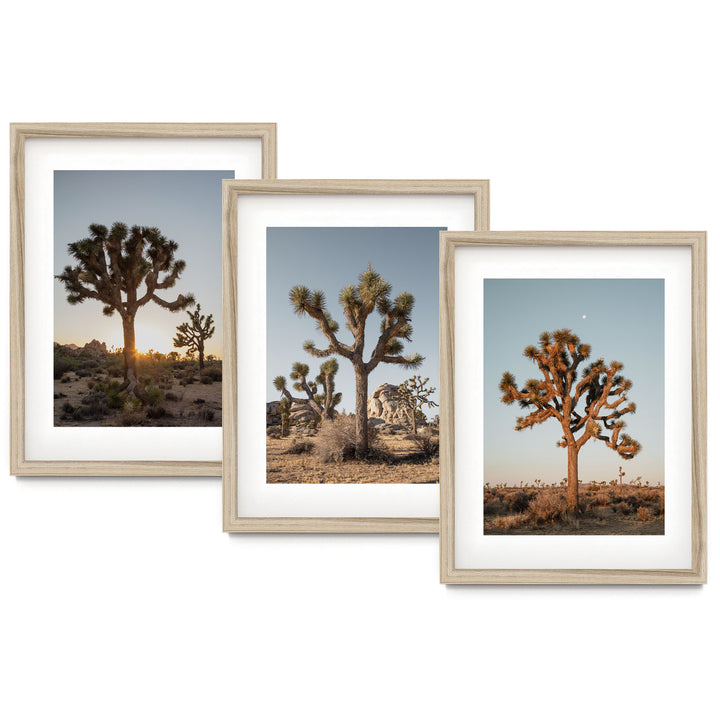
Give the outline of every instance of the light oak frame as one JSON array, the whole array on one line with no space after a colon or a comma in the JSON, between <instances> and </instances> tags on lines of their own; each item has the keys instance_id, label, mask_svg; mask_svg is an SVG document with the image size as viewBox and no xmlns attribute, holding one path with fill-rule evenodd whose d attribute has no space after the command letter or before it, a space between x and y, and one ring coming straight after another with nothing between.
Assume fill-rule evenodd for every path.
<instances>
[{"instance_id":1,"label":"light oak frame","mask_svg":"<svg viewBox=\"0 0 720 720\"><path fill-rule=\"evenodd\" d=\"M440 232L441 298L441 481L440 582L452 584L698 584L706 583L707 563L706 553L707 535L706 468L707 431L706 426L706 289L707 279L706 234L702 232L496 232L478 233ZM455 249L464 246L601 246L682 246L691 249L692 379L692 430L691 569L511 569L455 568L455 510L454 381Z\"/></svg>"},{"instance_id":2,"label":"light oak frame","mask_svg":"<svg viewBox=\"0 0 720 720\"><path fill-rule=\"evenodd\" d=\"M440 195L474 195L474 224L476 229L485 230L489 227L489 180L292 180L258 181L224 180L223 185L223 352L224 371L223 394L223 529L227 532L262 533L273 532L322 533L437 533L439 528L438 518L297 517L243 517L238 515L238 480L237 412L238 408L237 357L237 277L238 257L237 202L239 195L251 194L409 195L413 194Z\"/></svg>"},{"instance_id":3,"label":"light oak frame","mask_svg":"<svg viewBox=\"0 0 720 720\"><path fill-rule=\"evenodd\" d=\"M10 127L10 471L12 475L31 476L105 475L136 476L221 476L221 462L149 461L83 461L27 460L25 454L25 298L25 141L33 138L260 138L262 150L262 178L275 178L277 174L277 132L275 123L12 123Z\"/></svg>"}]
</instances>

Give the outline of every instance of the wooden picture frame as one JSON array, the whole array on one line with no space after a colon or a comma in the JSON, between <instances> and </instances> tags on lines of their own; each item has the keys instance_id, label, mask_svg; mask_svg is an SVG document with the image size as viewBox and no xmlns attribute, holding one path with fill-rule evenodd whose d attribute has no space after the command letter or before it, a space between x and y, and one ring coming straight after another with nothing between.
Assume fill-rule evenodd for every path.
<instances>
[{"instance_id":1,"label":"wooden picture frame","mask_svg":"<svg viewBox=\"0 0 720 720\"><path fill-rule=\"evenodd\" d=\"M27 325L26 292L27 264L26 236L28 224L26 208L33 198L33 189L25 187L29 180L26 165L28 143L42 142L44 148L52 147L57 155L65 152L72 169L79 160L70 148L82 145L84 154L94 161L86 169L127 169L121 157L123 153L141 166L129 169L218 169L215 165L199 166L205 159L209 164L214 156L219 162L222 152L219 143L236 143L238 159L247 147L247 161L239 161L248 171L248 177L275 178L277 171L276 129L275 123L17 123L10 126L10 473L17 475L120 475L131 476L171 475L216 476L221 474L221 460L95 460L39 458L27 453L26 412L31 410L26 401L26 335ZM144 167L143 148L161 148L164 159L175 152L178 159L168 167ZM52 215L52 173L44 172L43 185L50 207L45 213ZM105 155L97 143L122 143L122 150L112 150ZM213 152L203 158L201 148L212 148ZM46 191L45 177L49 175L50 189ZM56 143L66 143L62 151ZM218 182L218 199L221 190Z\"/></svg>"},{"instance_id":2,"label":"wooden picture frame","mask_svg":"<svg viewBox=\"0 0 720 720\"><path fill-rule=\"evenodd\" d=\"M706 237L704 232L505 232L463 233L441 232L441 385L443 396L441 411L441 546L440 581L449 584L571 584L696 584L706 582L706 272ZM621 274L606 277L651 278L656 276L676 279L663 281L664 303L663 368L670 368L673 339L682 336L688 347L678 350L687 374L680 379L688 393L669 395L676 377L666 370L665 398L683 398L682 406L691 423L691 430L673 445L685 460L675 468L666 461L671 457L667 419L675 408L665 413L663 499L668 478L683 489L675 491L675 505L668 504L667 520L676 523L663 535L628 538L606 535L581 539L587 566L572 555L578 536L560 538L534 535L485 538L483 502L487 502L482 460L476 450L473 468L468 463L471 451L458 434L478 436L478 423L471 424L466 432L457 422L468 423L456 385L467 379L471 362L477 378L478 365L495 367L495 345L485 349L486 336L475 325L471 331L464 329L468 303L480 318L491 312L487 327L505 323L512 317L488 302L488 284L473 296L469 283L482 288L485 282L506 282L496 278L604 278L598 259ZM545 269L558 260L581 268L576 275L566 275L560 267ZM613 562L623 551L633 553L626 562ZM477 497L479 509L462 504ZM493 390L501 397L493 374ZM592 344L591 336L581 340ZM486 370L477 382L481 386ZM648 557L646 565L637 559ZM671 298L682 300L677 306Z\"/></svg>"},{"instance_id":3,"label":"wooden picture frame","mask_svg":"<svg viewBox=\"0 0 720 720\"><path fill-rule=\"evenodd\" d=\"M272 207L268 212L276 225L311 227L318 225L364 227L423 227L424 222L395 221L395 204L406 203L422 208L424 202L433 207L442 203L462 207L463 225L481 229L488 228L488 198L489 184L487 180L425 181L407 180L276 180L251 182L224 181L224 233L223 257L224 279L224 359L227 379L223 388L223 529L228 532L354 532L365 533L388 532L438 532L437 517L359 516L337 515L333 510L287 513L282 510L250 509L242 513L239 507L239 483L257 483L260 490L266 486L265 422L262 426L262 436L241 451L239 447L239 323L246 315L240 315L239 307L256 309L266 301L264 288L266 269L265 244L269 225L263 214L254 226L255 214L249 209ZM349 222L342 221L346 210L332 203L341 202L352 208L356 200L364 208ZM257 346L267 343L267 327L263 324L252 333ZM252 225L255 233L239 237L239 218ZM266 404L265 385L260 381L262 396L257 398L258 410L263 413ZM267 372L263 364L252 373L255 382L264 378ZM362 220L372 216L370 205L384 208L376 220ZM421 219L430 215L420 210L403 210L405 219L414 212ZM425 223L425 229L451 226L448 222ZM322 208L317 217L305 209L310 202L313 208ZM284 203L291 205L288 214L276 209ZM261 274L264 278L255 290L249 289ZM249 256L253 251L259 255L251 266ZM248 403L246 387L243 392L243 407ZM244 286L250 294L237 298ZM310 491L311 486L301 483L295 486ZM250 470L249 454L257 461ZM290 486L269 486L284 491ZM238 278L239 268L248 277ZM339 486L315 485L319 489ZM334 208L325 213L325 205ZM258 428L259 414L253 426Z\"/></svg>"}]
</instances>

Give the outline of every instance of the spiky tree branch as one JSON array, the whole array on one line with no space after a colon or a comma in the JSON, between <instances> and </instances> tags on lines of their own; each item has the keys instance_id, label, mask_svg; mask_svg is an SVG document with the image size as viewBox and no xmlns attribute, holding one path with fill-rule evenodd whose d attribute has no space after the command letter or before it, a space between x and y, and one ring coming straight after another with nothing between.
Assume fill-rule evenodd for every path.
<instances>
[{"instance_id":1,"label":"spiky tree branch","mask_svg":"<svg viewBox=\"0 0 720 720\"><path fill-rule=\"evenodd\" d=\"M430 408L435 407L439 404L429 398L437 389L433 387L426 387L429 382L428 376L424 380L418 375L414 375L406 380L398 386L398 391L403 398L409 405L411 409L411 420L413 433L417 433L417 421L425 416L421 408L426 405Z\"/></svg>"},{"instance_id":2,"label":"spiky tree branch","mask_svg":"<svg viewBox=\"0 0 720 720\"><path fill-rule=\"evenodd\" d=\"M151 301L173 312L184 309L194 304L194 296L179 294L175 300L168 300L158 295L158 291L173 287L185 268L185 262L174 258L179 245L161 234L157 228L127 225L117 222L110 229L97 223L89 226L89 235L81 240L68 244L68 252L76 260L76 264L66 266L61 274L55 277L65 286L68 302L72 305L83 303L88 298L103 303L102 313L111 317L116 311L123 321L125 377L123 385L131 396L136 394L136 359L134 321L138 309Z\"/></svg>"},{"instance_id":3,"label":"spiky tree branch","mask_svg":"<svg viewBox=\"0 0 720 720\"><path fill-rule=\"evenodd\" d=\"M319 420L328 418L332 419L336 413L335 409L342 399L342 393L334 393L335 386L334 379L338 369L337 359L332 358L321 365L320 372L314 380L308 381L309 366L299 362L294 363L290 378L296 381L293 386L296 391L305 393L306 398L294 397L287 388L287 379L283 376L277 376L273 382L276 389L292 404L307 406L315 413ZM323 387L323 393L318 393L319 386Z\"/></svg>"},{"instance_id":4,"label":"spiky tree branch","mask_svg":"<svg viewBox=\"0 0 720 720\"><path fill-rule=\"evenodd\" d=\"M213 336L215 329L212 313L206 316L201 314L201 307L199 303L193 312L186 312L189 318L189 322L184 322L176 328L177 333L173 341L174 346L179 348L188 347L187 353L191 355L197 352L199 359L199 365L201 369L204 367L204 355L205 341Z\"/></svg>"},{"instance_id":5,"label":"spiky tree branch","mask_svg":"<svg viewBox=\"0 0 720 720\"><path fill-rule=\"evenodd\" d=\"M558 420L564 432L558 446L568 449L569 467L568 490L568 506L572 509L577 506L577 453L591 439L600 440L626 460L634 458L641 450L641 444L622 431L626 426L623 416L636 411L636 405L626 399L633 382L621 375L623 365L619 362L606 363L601 357L585 367L579 379L580 365L590 357L591 349L589 345L580 343L578 336L567 329L541 334L538 345L525 347L524 355L536 364L542 375L542 379L528 379L521 390L510 372L505 372L499 385L502 402L509 405L517 402L522 409L533 409L527 415L517 417L515 429L520 431L542 423L551 418Z\"/></svg>"},{"instance_id":6,"label":"spiky tree branch","mask_svg":"<svg viewBox=\"0 0 720 720\"><path fill-rule=\"evenodd\" d=\"M361 457L368 452L367 396L368 375L381 363L401 364L410 368L418 367L424 358L418 354L404 355L404 340L410 342L412 333L411 315L414 304L414 297L408 292L401 292L393 301L390 297L391 285L368 264L368 269L359 275L358 285L349 285L339 292L339 299L345 318L345 325L352 335L352 344L342 342L338 337L339 324L327 312L325 294L321 291L311 291L305 286L298 285L291 289L289 295L290 301L296 313L301 316L308 315L316 321L316 326L328 342L327 347L318 348L312 340L305 341L304 349L315 357L326 357L338 355L347 359L353 364L356 377L356 430L358 437L358 453ZM377 310L382 318L379 335L368 361L364 360L366 324L368 317Z\"/></svg>"}]
</instances>

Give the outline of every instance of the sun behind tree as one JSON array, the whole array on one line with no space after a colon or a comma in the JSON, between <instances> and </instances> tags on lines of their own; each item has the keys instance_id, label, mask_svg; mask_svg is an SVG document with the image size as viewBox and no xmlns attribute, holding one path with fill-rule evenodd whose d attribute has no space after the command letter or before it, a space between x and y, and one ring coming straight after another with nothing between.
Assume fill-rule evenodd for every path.
<instances>
[{"instance_id":1,"label":"sun behind tree","mask_svg":"<svg viewBox=\"0 0 720 720\"><path fill-rule=\"evenodd\" d=\"M179 245L161 234L158 228L135 226L129 229L124 223L115 222L109 232L106 226L97 224L89 225L90 236L68 245L68 251L79 263L74 266L66 266L62 274L54 276L63 283L67 292L67 301L72 305L79 304L88 299L95 299L103 304L102 314L111 317L116 311L122 319L123 337L124 380L121 388L132 398L144 395L137 380L137 354L135 344L135 318L139 309L151 301L175 313L195 303L193 295L180 295L173 301L167 301L156 293L173 287L186 266L185 261L174 259Z\"/></svg>"}]
</instances>

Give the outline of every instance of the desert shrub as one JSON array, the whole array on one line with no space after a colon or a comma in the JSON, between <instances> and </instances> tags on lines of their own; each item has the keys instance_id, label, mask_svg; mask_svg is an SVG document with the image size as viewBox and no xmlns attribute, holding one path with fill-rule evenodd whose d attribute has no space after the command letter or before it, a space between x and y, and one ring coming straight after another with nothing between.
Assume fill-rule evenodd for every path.
<instances>
[{"instance_id":1,"label":"desert shrub","mask_svg":"<svg viewBox=\"0 0 720 720\"><path fill-rule=\"evenodd\" d=\"M222 381L222 371L221 367L213 366L204 369L201 373L201 380L204 384L206 382L205 378L210 378L211 382L214 381Z\"/></svg>"},{"instance_id":2,"label":"desert shrub","mask_svg":"<svg viewBox=\"0 0 720 720\"><path fill-rule=\"evenodd\" d=\"M153 385L147 386L145 391L146 395L146 403L152 407L157 406L162 402L163 398L163 393L157 386Z\"/></svg>"},{"instance_id":3,"label":"desert shrub","mask_svg":"<svg viewBox=\"0 0 720 720\"><path fill-rule=\"evenodd\" d=\"M127 395L123 392L121 392L121 384L116 381L111 381L106 388L107 393L106 400L108 406L113 409L119 409L123 407L127 399Z\"/></svg>"},{"instance_id":4,"label":"desert shrub","mask_svg":"<svg viewBox=\"0 0 720 720\"><path fill-rule=\"evenodd\" d=\"M193 400L193 403L197 405L200 405L205 403L205 399L201 398L197 398Z\"/></svg>"},{"instance_id":5,"label":"desert shrub","mask_svg":"<svg viewBox=\"0 0 720 720\"><path fill-rule=\"evenodd\" d=\"M512 512L517 513L525 512L528 508L531 500L529 495L521 490L511 494L509 498L509 508Z\"/></svg>"},{"instance_id":6,"label":"desert shrub","mask_svg":"<svg viewBox=\"0 0 720 720\"><path fill-rule=\"evenodd\" d=\"M342 462L355 457L358 444L355 428L355 416L345 416L341 415L330 421L323 422L316 436L314 453L321 462ZM387 452L377 437L377 433L373 428L369 428L368 453L368 459L387 459Z\"/></svg>"},{"instance_id":7,"label":"desert shrub","mask_svg":"<svg viewBox=\"0 0 720 720\"><path fill-rule=\"evenodd\" d=\"M73 413L73 418L78 421L87 420L96 420L106 415L108 410L107 405L104 400L98 399L94 399L90 402L77 407Z\"/></svg>"},{"instance_id":8,"label":"desert shrub","mask_svg":"<svg viewBox=\"0 0 720 720\"><path fill-rule=\"evenodd\" d=\"M561 517L566 511L567 507L565 498L554 493L540 493L530 501L527 511L528 519L539 524L551 524Z\"/></svg>"},{"instance_id":9,"label":"desert shrub","mask_svg":"<svg viewBox=\"0 0 720 720\"><path fill-rule=\"evenodd\" d=\"M212 377L203 373L200 377L200 380L202 384L211 384L214 382Z\"/></svg>"},{"instance_id":10,"label":"desert shrub","mask_svg":"<svg viewBox=\"0 0 720 720\"><path fill-rule=\"evenodd\" d=\"M595 497L596 504L602 507L604 507L608 505L610 501L610 496L608 492L603 491L597 493Z\"/></svg>"},{"instance_id":11,"label":"desert shrub","mask_svg":"<svg viewBox=\"0 0 720 720\"><path fill-rule=\"evenodd\" d=\"M275 426L271 426L267 427L266 433L267 437L274 438L278 438L282 437L282 428L276 424Z\"/></svg>"},{"instance_id":12,"label":"desert shrub","mask_svg":"<svg viewBox=\"0 0 720 720\"><path fill-rule=\"evenodd\" d=\"M507 515L495 517L490 523L490 527L495 529L508 530L524 525L528 519L525 514L515 514L511 515Z\"/></svg>"},{"instance_id":13,"label":"desert shrub","mask_svg":"<svg viewBox=\"0 0 720 720\"><path fill-rule=\"evenodd\" d=\"M71 382L71 377L67 375L63 376L60 382L63 383L67 383Z\"/></svg>"},{"instance_id":14,"label":"desert shrub","mask_svg":"<svg viewBox=\"0 0 720 720\"><path fill-rule=\"evenodd\" d=\"M91 370L82 368L79 368L75 371L78 377L89 377L93 374Z\"/></svg>"},{"instance_id":15,"label":"desert shrub","mask_svg":"<svg viewBox=\"0 0 720 720\"><path fill-rule=\"evenodd\" d=\"M215 411L209 408L204 408L199 411L198 416L200 420L206 422L210 422L214 419L215 415Z\"/></svg>"},{"instance_id":16,"label":"desert shrub","mask_svg":"<svg viewBox=\"0 0 720 720\"><path fill-rule=\"evenodd\" d=\"M165 394L165 398L167 401L171 401L175 402L179 400L179 396L172 392L168 392L166 393Z\"/></svg>"},{"instance_id":17,"label":"desert shrub","mask_svg":"<svg viewBox=\"0 0 720 720\"><path fill-rule=\"evenodd\" d=\"M652 515L652 511L646 506L640 506L637 510L637 516L638 520L644 522L649 520Z\"/></svg>"},{"instance_id":18,"label":"desert shrub","mask_svg":"<svg viewBox=\"0 0 720 720\"><path fill-rule=\"evenodd\" d=\"M626 515L630 514L633 510L632 506L629 503L622 501L613 506L613 510L622 514Z\"/></svg>"},{"instance_id":19,"label":"desert shrub","mask_svg":"<svg viewBox=\"0 0 720 720\"><path fill-rule=\"evenodd\" d=\"M62 406L62 410L66 415L70 415L74 412L75 408L72 404L72 403L66 401Z\"/></svg>"},{"instance_id":20,"label":"desert shrub","mask_svg":"<svg viewBox=\"0 0 720 720\"><path fill-rule=\"evenodd\" d=\"M430 458L439 454L439 436L433 433L429 428L422 430L416 434L410 434L409 436L420 453L426 458Z\"/></svg>"},{"instance_id":21,"label":"desert shrub","mask_svg":"<svg viewBox=\"0 0 720 720\"><path fill-rule=\"evenodd\" d=\"M158 405L147 408L146 415L149 419L158 419L164 417L167 413L164 407Z\"/></svg>"},{"instance_id":22,"label":"desert shrub","mask_svg":"<svg viewBox=\"0 0 720 720\"><path fill-rule=\"evenodd\" d=\"M309 441L301 441L293 440L291 445L284 452L284 454L302 454L311 453L314 448L314 443Z\"/></svg>"},{"instance_id":23,"label":"desert shrub","mask_svg":"<svg viewBox=\"0 0 720 720\"><path fill-rule=\"evenodd\" d=\"M78 367L79 363L76 358L60 353L56 349L54 353L54 364L53 371L54 379L58 380L61 379L64 374L69 371L74 370Z\"/></svg>"},{"instance_id":24,"label":"desert shrub","mask_svg":"<svg viewBox=\"0 0 720 720\"><path fill-rule=\"evenodd\" d=\"M488 501L486 500L484 504L484 513L486 517L497 515L506 514L508 511L508 505L500 500L495 499Z\"/></svg>"}]
</instances>

